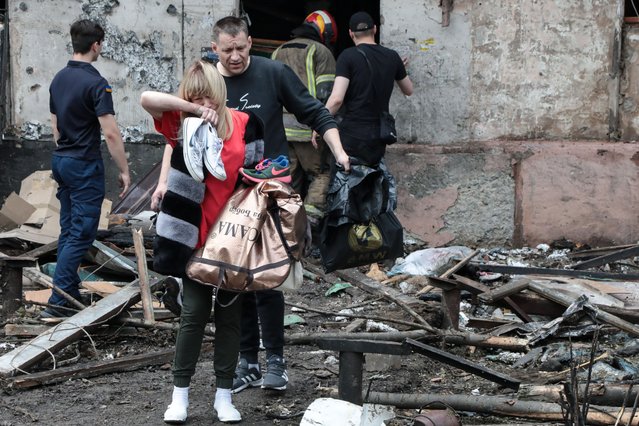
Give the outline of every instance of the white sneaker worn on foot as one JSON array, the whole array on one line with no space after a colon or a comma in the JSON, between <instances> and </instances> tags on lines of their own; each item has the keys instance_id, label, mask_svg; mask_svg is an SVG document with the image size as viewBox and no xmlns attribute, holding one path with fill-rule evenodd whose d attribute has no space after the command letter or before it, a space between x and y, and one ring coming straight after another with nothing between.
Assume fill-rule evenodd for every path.
<instances>
[{"instance_id":1,"label":"white sneaker worn on foot","mask_svg":"<svg viewBox=\"0 0 639 426\"><path fill-rule=\"evenodd\" d=\"M215 402L213 406L217 412L217 416L218 420L224 423L236 423L242 420L242 416L239 411L236 410L231 399L231 389L219 388L215 392Z\"/></svg>"},{"instance_id":2,"label":"white sneaker worn on foot","mask_svg":"<svg viewBox=\"0 0 639 426\"><path fill-rule=\"evenodd\" d=\"M230 423L240 422L242 420L240 412L235 408L232 402L229 389L227 394L220 394L219 389L216 395L214 405L214 409L216 410L218 418L221 422Z\"/></svg>"},{"instance_id":3,"label":"white sneaker worn on foot","mask_svg":"<svg viewBox=\"0 0 639 426\"><path fill-rule=\"evenodd\" d=\"M164 422L168 424L182 424L186 422L187 416L187 407L182 405L176 404L172 404L167 407L167 409L164 414Z\"/></svg>"}]
</instances>

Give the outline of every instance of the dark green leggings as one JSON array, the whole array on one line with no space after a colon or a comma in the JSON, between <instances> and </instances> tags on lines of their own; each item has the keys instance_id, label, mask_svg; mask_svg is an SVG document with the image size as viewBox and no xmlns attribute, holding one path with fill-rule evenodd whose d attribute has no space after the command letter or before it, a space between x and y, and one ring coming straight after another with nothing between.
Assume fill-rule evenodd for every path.
<instances>
[{"instance_id":1,"label":"dark green leggings","mask_svg":"<svg viewBox=\"0 0 639 426\"><path fill-rule=\"evenodd\" d=\"M214 287L197 283L185 277L183 281L183 303L179 329L176 341L176 350L173 368L174 385L178 387L189 387L200 353L205 327L210 317ZM231 389L239 352L241 307L241 294L218 290L214 309L215 335L214 368L217 388Z\"/></svg>"}]
</instances>

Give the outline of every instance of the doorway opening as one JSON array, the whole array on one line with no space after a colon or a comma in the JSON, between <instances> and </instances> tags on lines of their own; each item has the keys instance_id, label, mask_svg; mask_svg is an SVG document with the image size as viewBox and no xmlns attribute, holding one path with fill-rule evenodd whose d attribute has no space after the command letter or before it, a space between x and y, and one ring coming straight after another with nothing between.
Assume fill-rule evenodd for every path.
<instances>
[{"instance_id":1,"label":"doorway opening","mask_svg":"<svg viewBox=\"0 0 639 426\"><path fill-rule=\"evenodd\" d=\"M348 34L348 23L351 15L359 11L365 11L369 13L375 22L379 25L380 12L379 1L353 0L328 0L308 1L286 0L274 0L267 3L260 0L241 0L240 5L240 11L245 13L250 23L250 33L253 40L253 48L251 53L260 55L267 56L281 44L289 40L291 31L302 23L307 15L316 10L326 10L335 18L338 31L338 39L335 46L335 53L336 57L345 49L353 45Z\"/></svg>"}]
</instances>

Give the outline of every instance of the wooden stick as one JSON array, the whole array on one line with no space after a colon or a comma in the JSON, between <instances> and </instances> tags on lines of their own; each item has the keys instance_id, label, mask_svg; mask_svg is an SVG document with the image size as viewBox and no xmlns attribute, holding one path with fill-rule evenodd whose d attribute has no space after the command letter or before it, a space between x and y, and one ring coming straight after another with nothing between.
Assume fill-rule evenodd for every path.
<instances>
[{"instance_id":1,"label":"wooden stick","mask_svg":"<svg viewBox=\"0 0 639 426\"><path fill-rule=\"evenodd\" d=\"M419 322L425 330L438 334L440 331L432 327L428 322L405 303L400 300L384 288L382 288L378 282L354 270L354 271L348 273L341 271L336 271L336 275L337 275L355 285L359 288L372 293L381 295L396 304ZM370 284L369 285L369 280L375 282ZM361 278L357 276L361 274Z\"/></svg>"},{"instance_id":2,"label":"wooden stick","mask_svg":"<svg viewBox=\"0 0 639 426\"><path fill-rule=\"evenodd\" d=\"M451 268L440 275L438 276L441 278L447 278L451 276L451 275L455 273L463 267L479 253L479 250L476 249L471 253Z\"/></svg>"},{"instance_id":3,"label":"wooden stick","mask_svg":"<svg viewBox=\"0 0 639 426\"><path fill-rule=\"evenodd\" d=\"M149 284L149 277L147 267L147 261L141 229L132 229L132 234L137 261L137 265L141 298L144 315L144 321L152 325L155 321L153 310L153 302Z\"/></svg>"},{"instance_id":4,"label":"wooden stick","mask_svg":"<svg viewBox=\"0 0 639 426\"><path fill-rule=\"evenodd\" d=\"M53 283L51 278L34 267L23 268L23 275L28 278L45 286L46 287L51 289L59 294L63 297L73 305L81 310L87 307L86 306L58 287Z\"/></svg>"},{"instance_id":5,"label":"wooden stick","mask_svg":"<svg viewBox=\"0 0 639 426\"><path fill-rule=\"evenodd\" d=\"M440 331L433 329L430 325L424 326L423 324L419 324L401 320L393 319L388 317L374 316L372 315L358 314L336 313L313 308L307 306L295 304L288 302L286 302L287 305L308 311L331 316L341 316L349 318L360 318L372 320L377 321L381 321L394 323L404 325L415 328L420 328L429 331L433 330L438 332Z\"/></svg>"}]
</instances>

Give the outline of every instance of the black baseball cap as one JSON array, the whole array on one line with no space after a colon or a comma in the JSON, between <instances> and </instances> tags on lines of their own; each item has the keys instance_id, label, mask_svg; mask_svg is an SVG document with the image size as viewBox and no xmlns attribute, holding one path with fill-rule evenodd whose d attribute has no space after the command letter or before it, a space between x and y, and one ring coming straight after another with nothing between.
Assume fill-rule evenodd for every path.
<instances>
[{"instance_id":1,"label":"black baseball cap","mask_svg":"<svg viewBox=\"0 0 639 426\"><path fill-rule=\"evenodd\" d=\"M350 30L354 32L358 32L368 30L373 28L375 24L371 16L367 12L360 11L352 15L349 22L349 26Z\"/></svg>"}]
</instances>

